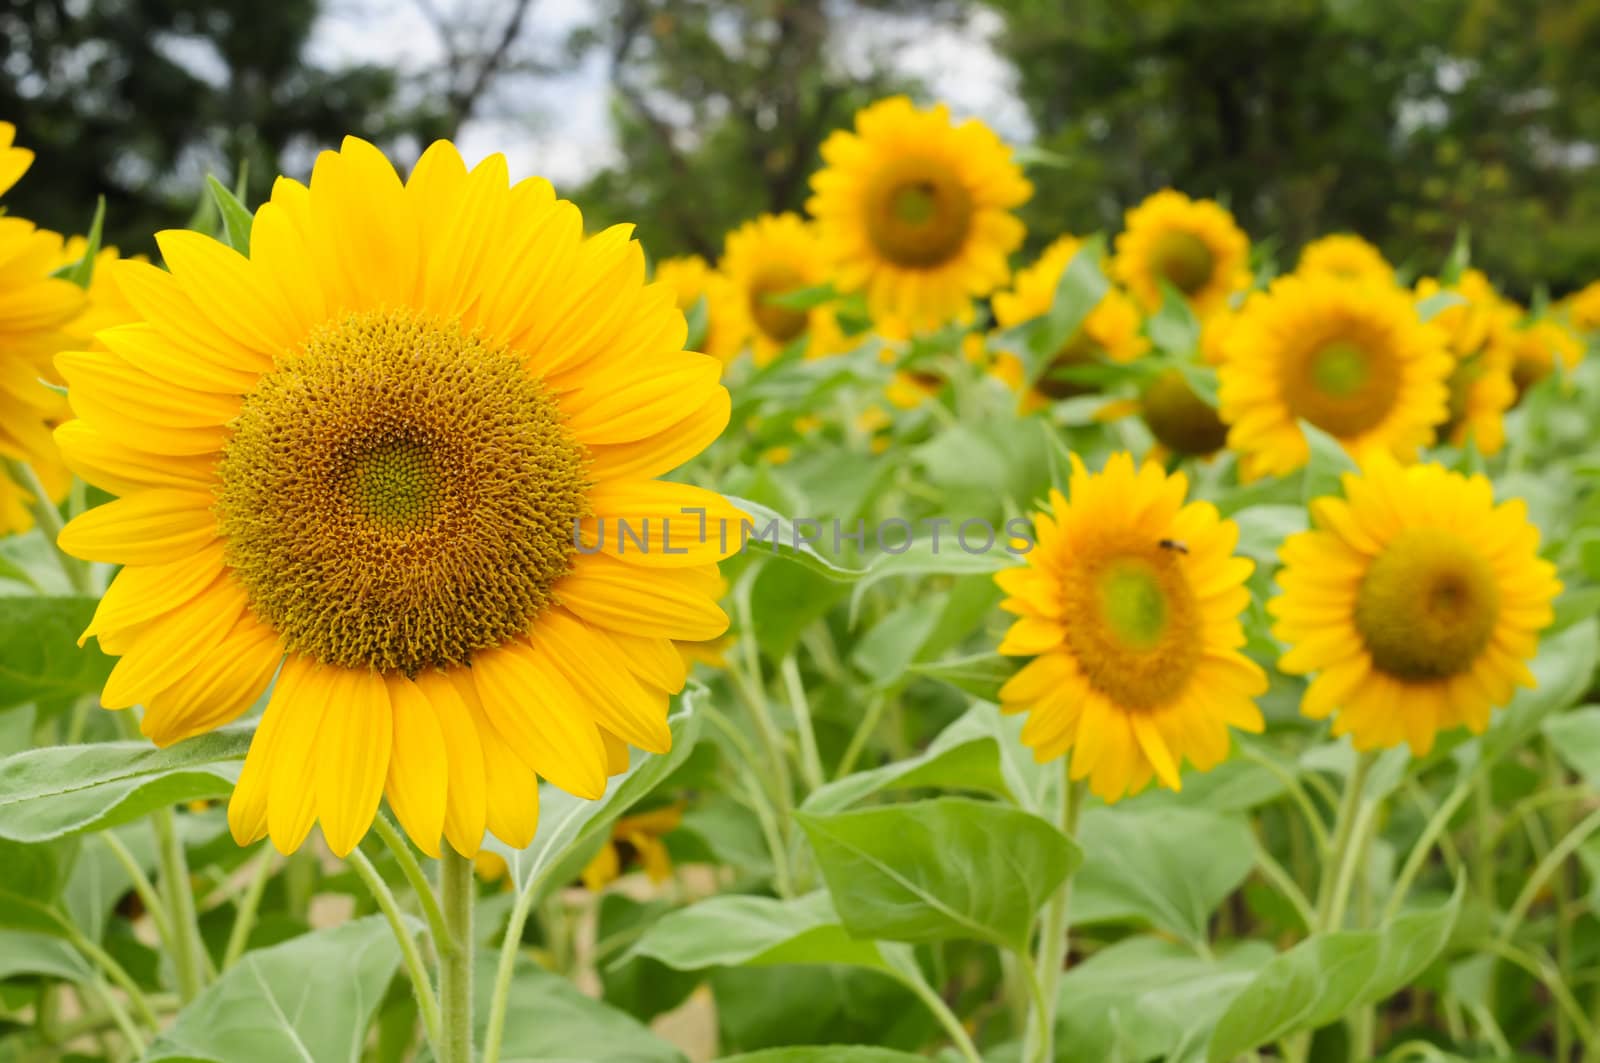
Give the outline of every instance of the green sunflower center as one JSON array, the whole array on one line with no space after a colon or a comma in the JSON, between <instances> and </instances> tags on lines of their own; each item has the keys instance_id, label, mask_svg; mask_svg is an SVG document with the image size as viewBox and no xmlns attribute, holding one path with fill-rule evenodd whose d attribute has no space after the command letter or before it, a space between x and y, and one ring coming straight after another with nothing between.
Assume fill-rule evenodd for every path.
<instances>
[{"instance_id":1,"label":"green sunflower center","mask_svg":"<svg viewBox=\"0 0 1600 1063\"><path fill-rule=\"evenodd\" d=\"M1371 564L1358 592L1354 622L1377 668L1407 681L1430 681L1454 676L1470 668L1491 639L1499 613L1499 595L1493 571L1481 553L1452 533L1438 529L1413 529L1399 534Z\"/></svg>"},{"instance_id":2,"label":"green sunflower center","mask_svg":"<svg viewBox=\"0 0 1600 1063\"><path fill-rule=\"evenodd\" d=\"M1159 538L1145 541L1130 534L1084 548L1065 587L1066 642L1092 686L1116 704L1131 709L1155 708L1170 702L1184 691L1200 655L1200 619L1197 604L1182 565L1182 551L1161 547Z\"/></svg>"},{"instance_id":3,"label":"green sunflower center","mask_svg":"<svg viewBox=\"0 0 1600 1063\"><path fill-rule=\"evenodd\" d=\"M1355 437L1381 424L1395 405L1400 391L1400 366L1381 338L1336 336L1325 342L1308 344L1297 356L1290 355L1283 380L1285 399L1294 415L1339 438Z\"/></svg>"},{"instance_id":4,"label":"green sunflower center","mask_svg":"<svg viewBox=\"0 0 1600 1063\"><path fill-rule=\"evenodd\" d=\"M970 192L949 165L937 160L908 157L891 160L875 175L868 187L865 215L868 237L878 253L895 265L910 269L934 269L957 257L965 246L974 220L974 204Z\"/></svg>"},{"instance_id":5,"label":"green sunflower center","mask_svg":"<svg viewBox=\"0 0 1600 1063\"><path fill-rule=\"evenodd\" d=\"M552 600L552 587L572 568L574 523L587 514L586 455L566 433L555 401L513 356L450 324L396 310L356 314L324 327L262 379L244 401L219 467L218 512L229 564L248 591L255 616L281 634L287 648L336 666L405 672L455 665L520 633Z\"/></svg>"},{"instance_id":6,"label":"green sunflower center","mask_svg":"<svg viewBox=\"0 0 1600 1063\"><path fill-rule=\"evenodd\" d=\"M803 278L794 270L783 265L767 269L759 274L751 285L749 295L749 310L757 326L765 336L780 346L788 344L804 332L808 324L808 317L805 311L785 307L772 301L772 297L783 295L805 286Z\"/></svg>"},{"instance_id":7,"label":"green sunflower center","mask_svg":"<svg viewBox=\"0 0 1600 1063\"><path fill-rule=\"evenodd\" d=\"M1150 265L1153 273L1164 278L1185 295L1192 295L1204 288L1211 279L1215 264L1214 254L1204 240L1191 232L1171 229L1155 240L1150 253Z\"/></svg>"},{"instance_id":8,"label":"green sunflower center","mask_svg":"<svg viewBox=\"0 0 1600 1063\"><path fill-rule=\"evenodd\" d=\"M1211 454L1222 448L1226 442L1227 426L1221 421L1217 411L1201 399L1189 386L1182 372L1176 369L1169 369L1156 376L1145 389L1141 403L1141 417L1157 440L1177 454L1195 456Z\"/></svg>"}]
</instances>

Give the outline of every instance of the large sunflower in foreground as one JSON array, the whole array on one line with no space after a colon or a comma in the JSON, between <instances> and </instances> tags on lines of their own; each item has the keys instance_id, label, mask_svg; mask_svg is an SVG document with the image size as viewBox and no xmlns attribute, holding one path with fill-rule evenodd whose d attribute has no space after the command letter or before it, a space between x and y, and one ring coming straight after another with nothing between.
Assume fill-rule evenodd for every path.
<instances>
[{"instance_id":1,"label":"large sunflower in foreground","mask_svg":"<svg viewBox=\"0 0 1600 1063\"><path fill-rule=\"evenodd\" d=\"M1291 275L1277 279L1268 291L1252 296L1228 332L1224 359L1218 370L1220 413L1229 426L1228 445L1240 454L1241 472L1247 477L1285 474L1307 463L1310 449L1298 421L1305 420L1338 439L1358 460L1378 451L1408 459L1434 438L1434 427L1446 419L1451 360L1440 331L1420 321L1408 293L1391 285L1352 282L1324 277Z\"/></svg>"},{"instance_id":2,"label":"large sunflower in foreground","mask_svg":"<svg viewBox=\"0 0 1600 1063\"><path fill-rule=\"evenodd\" d=\"M59 379L51 364L53 355L71 342L67 330L89 305L85 293L70 281L51 276L60 264L62 238L24 219L0 212L0 458L31 465L50 493L65 492L67 480L50 437L50 424L69 413L64 399L40 381ZM26 531L34 523L28 507L34 500L28 489L12 480L0 460L0 534ZM0 196L10 189L32 164L33 152L14 145L15 127L0 121Z\"/></svg>"},{"instance_id":3,"label":"large sunflower in foreground","mask_svg":"<svg viewBox=\"0 0 1600 1063\"><path fill-rule=\"evenodd\" d=\"M1147 310L1156 311L1162 302L1162 279L1174 286L1201 317L1226 306L1229 295L1249 285L1249 240L1226 209L1212 200L1195 200L1169 188L1153 194L1126 213L1124 231L1116 237L1113 269L1117 278Z\"/></svg>"},{"instance_id":4,"label":"large sunflower in foreground","mask_svg":"<svg viewBox=\"0 0 1600 1063\"><path fill-rule=\"evenodd\" d=\"M667 749L667 696L684 682L684 662L671 641L715 638L727 623L715 600L719 549L684 506L728 514L720 495L654 479L698 453L724 428L730 408L715 359L681 350L686 326L666 286L645 286L643 254L624 225L584 239L579 211L538 178L508 188L504 158L493 155L469 173L450 143L430 146L404 184L374 146L352 138L318 158L309 187L281 178L255 218L249 258L192 231L157 234L170 273L142 263L120 263L115 276L143 320L100 333L108 351L59 356L77 417L56 434L69 459L91 482L123 497L71 521L60 544L77 557L124 564L86 631L119 658L101 698L108 709L144 704L143 731L163 746L240 717L278 674L228 810L239 843L269 835L281 851L297 849L317 820L335 853L349 853L366 831L383 796L423 850L475 854L487 830L511 846L528 845L537 824L538 779L591 799L628 763L628 747ZM670 531L673 551L619 550L616 517Z\"/></svg>"},{"instance_id":5,"label":"large sunflower in foreground","mask_svg":"<svg viewBox=\"0 0 1600 1063\"><path fill-rule=\"evenodd\" d=\"M798 215L787 213L778 215L762 215L728 234L720 266L726 283L711 289L711 314L729 351L716 353L730 356L749 345L757 365L765 365L801 336L806 338L806 357L815 358L838 352L843 338L833 307L825 302L807 309L786 307L772 300L777 297L825 284L831 277L825 252L814 228Z\"/></svg>"},{"instance_id":6,"label":"large sunflower in foreground","mask_svg":"<svg viewBox=\"0 0 1600 1063\"><path fill-rule=\"evenodd\" d=\"M1012 159L1011 151L990 129L973 119L954 126L944 104L918 111L906 97L894 97L871 105L857 114L854 131L835 131L821 147L825 167L813 176L808 211L816 218L837 271L837 282L843 291L865 290L872 317L895 330L927 331L970 315L971 299L988 294L1007 280L1009 254L1019 246L1026 231L1011 211L1029 199L1033 189Z\"/></svg>"},{"instance_id":7,"label":"large sunflower in foreground","mask_svg":"<svg viewBox=\"0 0 1600 1063\"><path fill-rule=\"evenodd\" d=\"M1333 734L1350 734L1358 750L1408 744L1418 756L1430 750L1439 731L1463 725L1482 733L1494 708L1508 701L1516 685L1535 685L1525 662L1535 654L1540 631L1553 620L1552 601L1560 589L1553 566L1537 557L1539 534L1520 499L1495 505L1489 481L1481 476L1466 478L1434 464L1405 467L1379 457L1359 475L1344 476L1344 498L1320 498L1311 505L1316 528L1290 537L1281 548L1280 596L1268 603L1278 637L1292 647L1278 663L1286 673L1315 673L1301 708L1312 719L1335 714Z\"/></svg>"},{"instance_id":8,"label":"large sunflower in foreground","mask_svg":"<svg viewBox=\"0 0 1600 1063\"><path fill-rule=\"evenodd\" d=\"M1298 260L1297 271L1303 274L1327 274L1347 280L1393 280L1394 268L1376 247L1361 237L1353 234L1337 233L1325 236L1311 242L1304 247Z\"/></svg>"},{"instance_id":9,"label":"large sunflower in foreground","mask_svg":"<svg viewBox=\"0 0 1600 1063\"><path fill-rule=\"evenodd\" d=\"M1072 751L1070 774L1109 802L1141 789L1154 777L1164 786L1180 789L1180 763L1187 758L1198 770L1208 770L1226 758L1229 726L1260 732L1264 722L1252 699L1267 689L1264 673L1239 651L1246 640L1238 617L1250 602L1246 582L1254 563L1232 555L1239 530L1207 502L1184 503L1187 479L1148 462L1137 470L1130 455L1119 452L1094 476L1074 457L1069 500L1052 490L1049 512L1035 515L1036 543L1023 567L1000 572L995 579L1009 595L1001 607L1019 616L998 649L1004 654L1035 655L1000 691L1004 711L1029 713L1021 737L1041 762Z\"/></svg>"}]
</instances>

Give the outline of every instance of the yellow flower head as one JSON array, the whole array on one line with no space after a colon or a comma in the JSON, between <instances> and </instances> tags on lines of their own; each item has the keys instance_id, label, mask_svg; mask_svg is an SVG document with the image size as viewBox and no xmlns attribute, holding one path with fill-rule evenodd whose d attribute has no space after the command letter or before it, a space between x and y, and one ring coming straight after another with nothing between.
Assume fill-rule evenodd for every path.
<instances>
[{"instance_id":1,"label":"yellow flower head","mask_svg":"<svg viewBox=\"0 0 1600 1063\"><path fill-rule=\"evenodd\" d=\"M1117 278L1147 310L1155 311L1163 301L1160 282L1163 278L1185 296L1197 314L1203 317L1226 305L1229 295L1248 286L1249 240L1226 209L1212 200L1194 200L1169 188L1152 195L1126 213L1125 230L1116 239L1113 269Z\"/></svg>"},{"instance_id":2,"label":"yellow flower head","mask_svg":"<svg viewBox=\"0 0 1600 1063\"><path fill-rule=\"evenodd\" d=\"M1478 354L1457 361L1449 379L1449 416L1441 432L1453 446L1465 446L1470 439L1479 452L1487 456L1497 454L1505 444L1504 413L1515 403L1518 392L1513 379L1513 352L1506 343L1495 343Z\"/></svg>"},{"instance_id":3,"label":"yellow flower head","mask_svg":"<svg viewBox=\"0 0 1600 1063\"><path fill-rule=\"evenodd\" d=\"M767 364L788 345L805 335L807 358L815 358L838 352L843 339L833 308L825 303L806 310L786 308L770 301L772 297L823 284L830 279L828 260L815 228L793 213L759 216L728 234L721 266L727 283L713 288L710 313L726 339L720 342L736 351L750 345L757 365Z\"/></svg>"},{"instance_id":4,"label":"yellow flower head","mask_svg":"<svg viewBox=\"0 0 1600 1063\"><path fill-rule=\"evenodd\" d=\"M1310 450L1298 422L1302 418L1336 438L1361 462L1370 453L1387 452L1407 460L1433 439L1434 426L1446 420L1448 392L1445 382L1453 367L1440 331L1420 321L1408 293L1392 286L1349 283L1329 278L1290 275L1277 279L1268 291L1251 296L1229 332L1225 359L1219 369L1220 412L1229 429L1228 445L1240 454L1241 470L1247 477L1285 474L1307 463Z\"/></svg>"},{"instance_id":5,"label":"yellow flower head","mask_svg":"<svg viewBox=\"0 0 1600 1063\"><path fill-rule=\"evenodd\" d=\"M1579 331L1587 333L1600 332L1600 280L1595 280L1568 298L1566 304L1573 327Z\"/></svg>"},{"instance_id":6,"label":"yellow flower head","mask_svg":"<svg viewBox=\"0 0 1600 1063\"><path fill-rule=\"evenodd\" d=\"M1137 469L1130 455L1119 452L1098 475L1089 473L1074 455L1069 500L1052 490L1049 512L1035 515L1036 542L1024 566L1000 572L995 579L1008 595L1001 607L1019 616L998 648L1002 653L1035 657L1001 689L1002 709L1029 714L1021 736L1041 763L1072 750L1071 778L1088 778L1091 790L1110 802L1143 788L1152 779L1179 790L1181 761L1207 771L1227 757L1229 726L1260 732L1264 723L1252 699L1267 689L1264 673L1239 651L1245 640L1239 617L1250 601L1245 583L1254 563L1232 555L1238 530L1206 502L1185 503L1187 479L1148 463Z\"/></svg>"},{"instance_id":7,"label":"yellow flower head","mask_svg":"<svg viewBox=\"0 0 1600 1063\"><path fill-rule=\"evenodd\" d=\"M1317 720L1335 714L1333 734L1350 734L1358 750L1392 747L1406 741L1417 755L1429 752L1439 731L1465 725L1478 734L1487 727L1492 709L1508 701L1516 685L1535 685L1525 662L1535 654L1540 631L1553 620L1552 601L1560 589L1553 566L1537 557L1539 534L1520 499L1495 505L1489 481L1480 475L1466 478L1434 464L1405 467L1381 457L1343 480L1344 498L1323 498L1311 503L1315 529L1289 537L1281 549L1280 596L1269 603L1277 637L1291 646L1278 665L1291 674L1317 673L1303 698L1302 713Z\"/></svg>"},{"instance_id":8,"label":"yellow flower head","mask_svg":"<svg viewBox=\"0 0 1600 1063\"><path fill-rule=\"evenodd\" d=\"M1558 362L1566 373L1573 371L1582 360L1585 350L1582 340L1562 324L1549 318L1541 318L1512 331L1507 338L1512 364L1512 375L1518 396L1553 372Z\"/></svg>"},{"instance_id":9,"label":"yellow flower head","mask_svg":"<svg viewBox=\"0 0 1600 1063\"><path fill-rule=\"evenodd\" d=\"M1369 280L1392 281L1394 270L1376 247L1361 237L1353 234L1331 234L1313 241L1304 247L1296 270L1303 274L1325 274L1348 280Z\"/></svg>"},{"instance_id":10,"label":"yellow flower head","mask_svg":"<svg viewBox=\"0 0 1600 1063\"><path fill-rule=\"evenodd\" d=\"M1450 352L1460 359L1466 359L1506 339L1520 313L1517 307L1500 296L1480 270L1470 269L1464 271L1454 286L1446 289L1433 277L1419 278L1415 287L1416 298L1419 303L1445 290L1452 292L1461 299L1440 310L1430 321L1446 333Z\"/></svg>"},{"instance_id":11,"label":"yellow flower head","mask_svg":"<svg viewBox=\"0 0 1600 1063\"><path fill-rule=\"evenodd\" d=\"M142 731L163 746L239 718L278 675L228 808L230 827L241 845L268 834L281 851L296 850L317 820L334 852L347 854L365 833L383 796L421 849L475 855L487 830L514 848L534 837L540 778L581 797L598 797L634 746L657 753L668 748L667 698L686 678L674 639L713 639L728 623L715 601L717 536L699 537L689 506L738 519L718 494L656 479L696 454L724 429L730 408L716 360L681 350L686 327L667 287L645 285L643 253L624 225L584 239L580 213L540 178L509 185L504 157L491 156L470 173L452 144L431 145L404 183L376 147L353 138L317 159L309 187L282 178L256 215L248 258L201 234L167 230L156 237L170 271L124 261L113 272L141 320L99 334L108 350L59 355L77 418L56 432L64 452L89 481L121 497L70 522L59 543L77 557L123 565L85 633L119 658L100 699L111 710L143 703ZM650 518L688 553L621 550L615 520Z\"/></svg>"},{"instance_id":12,"label":"yellow flower head","mask_svg":"<svg viewBox=\"0 0 1600 1063\"><path fill-rule=\"evenodd\" d=\"M610 840L582 871L581 878L586 888L595 893L620 877L629 858L635 858L652 882L660 884L672 876L672 864L669 853L662 839L680 826L685 808L682 802L620 818L613 826Z\"/></svg>"},{"instance_id":13,"label":"yellow flower head","mask_svg":"<svg viewBox=\"0 0 1600 1063\"><path fill-rule=\"evenodd\" d=\"M879 321L893 319L900 328L921 332L970 317L972 299L986 295L1007 280L1007 257L1023 241L1024 225L1010 212L1031 197L1032 188L1012 159L1011 152L992 131L975 119L954 125L944 104L918 111L906 97L893 97L874 104L857 113L854 131L835 131L821 147L825 167L813 176L808 210L817 219L843 291L866 291L870 313Z\"/></svg>"}]
</instances>

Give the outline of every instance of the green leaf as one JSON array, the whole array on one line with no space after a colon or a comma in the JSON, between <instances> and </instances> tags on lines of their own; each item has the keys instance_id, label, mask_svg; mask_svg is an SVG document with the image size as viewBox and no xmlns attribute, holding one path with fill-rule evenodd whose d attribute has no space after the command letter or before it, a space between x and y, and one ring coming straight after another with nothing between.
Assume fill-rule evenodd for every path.
<instances>
[{"instance_id":1,"label":"green leaf","mask_svg":"<svg viewBox=\"0 0 1600 1063\"><path fill-rule=\"evenodd\" d=\"M733 1056L722 1057L720 1063L927 1063L927 1057L886 1049L852 1045L823 1045L777 1048Z\"/></svg>"},{"instance_id":2,"label":"green leaf","mask_svg":"<svg viewBox=\"0 0 1600 1063\"><path fill-rule=\"evenodd\" d=\"M1542 724L1542 730L1554 750L1566 765L1581 776L1590 786L1600 789L1600 706L1590 705L1567 713L1546 718Z\"/></svg>"},{"instance_id":3,"label":"green leaf","mask_svg":"<svg viewBox=\"0 0 1600 1063\"><path fill-rule=\"evenodd\" d=\"M1306 530L1308 525L1306 508L1300 505L1258 504L1237 511L1231 518L1239 527L1239 540L1235 552L1253 559L1261 566L1274 567L1278 564L1278 550L1288 536Z\"/></svg>"},{"instance_id":4,"label":"green leaf","mask_svg":"<svg viewBox=\"0 0 1600 1063\"><path fill-rule=\"evenodd\" d=\"M0 708L32 701L67 699L100 692L115 662L91 642L81 649L74 644L92 617L98 601L87 597L5 598L5 607L0 612Z\"/></svg>"},{"instance_id":5,"label":"green leaf","mask_svg":"<svg viewBox=\"0 0 1600 1063\"><path fill-rule=\"evenodd\" d=\"M60 892L63 856L56 847L48 845L31 845L0 839L0 926L58 936L65 935L68 926L53 906Z\"/></svg>"},{"instance_id":6,"label":"green leaf","mask_svg":"<svg viewBox=\"0 0 1600 1063\"><path fill-rule=\"evenodd\" d=\"M251 729L233 727L206 734L163 750L138 741L48 748L24 752L0 761L0 837L33 842L109 828L141 817L154 809L199 799L223 798L231 793L250 741Z\"/></svg>"},{"instance_id":7,"label":"green leaf","mask_svg":"<svg viewBox=\"0 0 1600 1063\"><path fill-rule=\"evenodd\" d=\"M1440 290L1425 298L1417 304L1417 311L1419 319L1424 322L1430 321L1445 310L1458 305L1464 305L1468 302L1462 295L1452 290Z\"/></svg>"},{"instance_id":8,"label":"green leaf","mask_svg":"<svg viewBox=\"0 0 1600 1063\"><path fill-rule=\"evenodd\" d=\"M1522 746L1537 732L1545 719L1577 704L1588 691L1600 652L1600 623L1592 617L1541 641L1537 656L1528 664L1538 684L1533 689L1519 689L1505 709L1495 714L1487 731L1481 739L1482 755L1487 759L1494 759Z\"/></svg>"},{"instance_id":9,"label":"green leaf","mask_svg":"<svg viewBox=\"0 0 1600 1063\"><path fill-rule=\"evenodd\" d=\"M0 929L0 981L17 977L35 975L73 982L85 981L92 977L93 971L77 952L70 945L56 937L25 931Z\"/></svg>"},{"instance_id":10,"label":"green leaf","mask_svg":"<svg viewBox=\"0 0 1600 1063\"><path fill-rule=\"evenodd\" d=\"M1076 844L1043 819L1011 807L960 798L939 798L907 804L829 815L797 812L846 929L859 936L918 943L976 938L1019 951L1025 950L1035 914L1082 859Z\"/></svg>"},{"instance_id":11,"label":"green leaf","mask_svg":"<svg viewBox=\"0 0 1600 1063\"><path fill-rule=\"evenodd\" d=\"M594 959L602 986L602 1000L644 1022L680 1006L703 980L699 972L676 970L653 958L625 951L665 915L677 910L671 901L661 898L638 901L617 890L609 890L600 897L595 923L596 941Z\"/></svg>"},{"instance_id":12,"label":"green leaf","mask_svg":"<svg viewBox=\"0 0 1600 1063\"><path fill-rule=\"evenodd\" d=\"M868 590L879 583L892 578L936 574L951 575L990 574L1019 564L1020 557L1006 550L1002 529L995 529L994 539L986 549L977 549L984 541L975 534L968 537L965 547L957 536L958 528L935 528L929 537L912 541L897 553L883 553L872 560L853 588L850 605L850 623L854 626L863 598Z\"/></svg>"},{"instance_id":13,"label":"green leaf","mask_svg":"<svg viewBox=\"0 0 1600 1063\"><path fill-rule=\"evenodd\" d=\"M767 305L789 310L804 311L823 305L838 298L838 293L830 281L822 284L795 289L781 293L766 294L764 301Z\"/></svg>"},{"instance_id":14,"label":"green leaf","mask_svg":"<svg viewBox=\"0 0 1600 1063\"><path fill-rule=\"evenodd\" d=\"M709 319L708 300L703 294L693 304L686 315L687 334L684 346L686 350L698 351L704 343L708 334Z\"/></svg>"},{"instance_id":15,"label":"green leaf","mask_svg":"<svg viewBox=\"0 0 1600 1063\"><path fill-rule=\"evenodd\" d=\"M509 988L506 1011L513 1019L505 1025L501 1063L686 1063L682 1054L628 1014L585 995L566 978L541 969L526 959L518 959ZM476 1016L478 1044L482 1043L486 1029L495 977L495 957L490 953L479 957L476 975L477 999Z\"/></svg>"},{"instance_id":16,"label":"green leaf","mask_svg":"<svg viewBox=\"0 0 1600 1063\"><path fill-rule=\"evenodd\" d=\"M1357 466L1343 447L1335 438L1309 422L1301 419L1299 426L1311 451L1302 482L1302 500L1308 503L1315 498L1342 495L1341 479L1344 474L1358 472Z\"/></svg>"},{"instance_id":17,"label":"green leaf","mask_svg":"<svg viewBox=\"0 0 1600 1063\"><path fill-rule=\"evenodd\" d=\"M985 701L998 701L1000 689L1018 670L1019 660L994 653L987 653L945 660L912 664L907 671L938 680Z\"/></svg>"},{"instance_id":18,"label":"green leaf","mask_svg":"<svg viewBox=\"0 0 1600 1063\"><path fill-rule=\"evenodd\" d=\"M400 953L384 918L372 915L331 929L309 933L273 947L251 951L179 1014L173 1026L150 1046L143 1063L202 1060L218 1063L360 1063L369 1023L397 967Z\"/></svg>"},{"instance_id":19,"label":"green leaf","mask_svg":"<svg viewBox=\"0 0 1600 1063\"><path fill-rule=\"evenodd\" d=\"M711 967L760 966L791 964L839 964L875 968L887 968L877 942L855 938L841 926L828 893L818 892L790 900L756 896L721 895L664 916L644 933L632 953L652 957L678 970L698 970Z\"/></svg>"},{"instance_id":20,"label":"green leaf","mask_svg":"<svg viewBox=\"0 0 1600 1063\"><path fill-rule=\"evenodd\" d=\"M1027 354L1031 356L1026 379L1033 382L1047 366L1049 359L1067 343L1089 314L1102 300L1110 286L1100 266L1104 253L1104 237L1098 234L1084 240L1064 271L1058 283L1050 309L1035 326L1029 339Z\"/></svg>"},{"instance_id":21,"label":"green leaf","mask_svg":"<svg viewBox=\"0 0 1600 1063\"><path fill-rule=\"evenodd\" d=\"M1463 273L1471 266L1471 247L1470 228L1464 224L1458 228L1450 251L1441 269L1439 280L1442 287L1449 287L1458 283Z\"/></svg>"},{"instance_id":22,"label":"green leaf","mask_svg":"<svg viewBox=\"0 0 1600 1063\"><path fill-rule=\"evenodd\" d=\"M534 885L537 900L575 879L608 838L613 822L649 793L687 758L699 736L702 717L693 710L693 699L705 694L704 688L693 684L681 696L681 708L668 719L673 736L672 750L661 756L632 751L633 762L628 771L608 780L606 793L597 800L585 800L548 785L541 785L539 822L535 838L526 849L516 850L491 837L484 845L506 859L514 885L519 891Z\"/></svg>"},{"instance_id":23,"label":"green leaf","mask_svg":"<svg viewBox=\"0 0 1600 1063\"><path fill-rule=\"evenodd\" d=\"M1111 809L1096 806L1082 813L1077 836L1085 857L1073 885L1073 922L1085 924L1135 919L1174 934L1191 943L1205 943L1210 917L1223 900L1242 884L1255 865L1253 834L1242 818L1194 808Z\"/></svg>"},{"instance_id":24,"label":"green leaf","mask_svg":"<svg viewBox=\"0 0 1600 1063\"><path fill-rule=\"evenodd\" d=\"M1264 1044L1329 1024L1356 1008L1381 1001L1413 982L1443 950L1456 923L1464 893L1461 881L1449 901L1438 908L1403 912L1380 930L1335 932L1315 935L1272 959L1232 1001L1213 1032L1207 1056L1210 1063L1223 1063Z\"/></svg>"},{"instance_id":25,"label":"green leaf","mask_svg":"<svg viewBox=\"0 0 1600 1063\"><path fill-rule=\"evenodd\" d=\"M234 193L221 183L214 175L208 174L206 180L209 192L220 214L223 224L223 231L229 245L242 255L249 256L251 234L253 226L253 215Z\"/></svg>"},{"instance_id":26,"label":"green leaf","mask_svg":"<svg viewBox=\"0 0 1600 1063\"><path fill-rule=\"evenodd\" d=\"M1196 352L1200 343L1201 325L1188 301L1177 288L1163 278L1160 282L1162 297L1160 309L1146 321L1146 330L1152 342L1163 351L1186 358Z\"/></svg>"},{"instance_id":27,"label":"green leaf","mask_svg":"<svg viewBox=\"0 0 1600 1063\"><path fill-rule=\"evenodd\" d=\"M747 539L739 526L727 528L729 544L738 542L741 547L759 546L780 557L797 562L805 567L830 579L843 582L854 581L863 575L863 571L839 565L817 551L810 541L821 541L822 528L797 527L796 522L761 504L733 496L725 496L728 502L748 514L751 520Z\"/></svg>"},{"instance_id":28,"label":"green leaf","mask_svg":"<svg viewBox=\"0 0 1600 1063\"><path fill-rule=\"evenodd\" d=\"M102 247L103 229L106 205L104 196L99 196L88 234L83 255L77 262L61 268L55 275L73 283L81 289L87 290L92 282L96 259Z\"/></svg>"}]
</instances>

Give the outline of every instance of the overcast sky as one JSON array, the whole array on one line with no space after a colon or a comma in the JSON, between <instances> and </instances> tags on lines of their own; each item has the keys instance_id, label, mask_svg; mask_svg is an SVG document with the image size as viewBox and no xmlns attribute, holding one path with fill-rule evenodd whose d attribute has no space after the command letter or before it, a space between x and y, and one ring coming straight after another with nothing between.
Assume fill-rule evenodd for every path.
<instances>
[{"instance_id":1,"label":"overcast sky","mask_svg":"<svg viewBox=\"0 0 1600 1063\"><path fill-rule=\"evenodd\" d=\"M458 144L470 163L498 150L507 156L513 179L540 173L559 185L573 185L615 158L608 116L610 100L603 61L595 54L581 66L558 78L507 78L462 131ZM981 8L962 26L906 23L906 17L873 16L854 19L839 43L839 61L848 68L865 63L891 38L903 42L889 54L900 71L918 78L960 115L981 117L1012 143L1028 139L1029 121L1013 90L1013 72L989 44L999 25L998 15ZM312 40L312 58L321 65L376 62L407 71L434 66L442 56L442 44L414 0L328 0ZM554 52L572 29L584 23L592 6L590 0L534 0L525 28L526 44L537 51ZM437 10L484 9L485 0L431 0Z\"/></svg>"}]
</instances>

